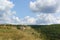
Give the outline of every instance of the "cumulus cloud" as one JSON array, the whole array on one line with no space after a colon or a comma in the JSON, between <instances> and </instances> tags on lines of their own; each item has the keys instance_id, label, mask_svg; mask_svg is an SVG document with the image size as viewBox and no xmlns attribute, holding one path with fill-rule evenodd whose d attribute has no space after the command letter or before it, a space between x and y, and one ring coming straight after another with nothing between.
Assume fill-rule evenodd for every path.
<instances>
[{"instance_id":1,"label":"cumulus cloud","mask_svg":"<svg viewBox=\"0 0 60 40\"><path fill-rule=\"evenodd\" d=\"M42 25L40 24L44 25L53 24L59 24L60 23L60 19L59 16L57 16L53 14L40 14L38 15L37 16L37 22L36 20L37 25Z\"/></svg>"},{"instance_id":2,"label":"cumulus cloud","mask_svg":"<svg viewBox=\"0 0 60 40\"><path fill-rule=\"evenodd\" d=\"M55 14L45 14L41 13L34 16L37 16L35 17L27 16L23 19L21 20L21 24L28 25L26 24L33 25L45 25L56 24L60 24L60 16L58 16Z\"/></svg>"},{"instance_id":3,"label":"cumulus cloud","mask_svg":"<svg viewBox=\"0 0 60 40\"><path fill-rule=\"evenodd\" d=\"M8 0L0 0L0 10L6 10L11 8L15 5L13 3Z\"/></svg>"},{"instance_id":4,"label":"cumulus cloud","mask_svg":"<svg viewBox=\"0 0 60 40\"><path fill-rule=\"evenodd\" d=\"M11 11L11 7L12 9L14 5L10 0L0 0L0 24L3 23L3 24L6 23L14 23L12 22L16 20L17 21L19 20L17 16L15 19L15 20L11 20L15 18L12 17L15 16L16 12L15 11Z\"/></svg>"},{"instance_id":5,"label":"cumulus cloud","mask_svg":"<svg viewBox=\"0 0 60 40\"><path fill-rule=\"evenodd\" d=\"M36 19L37 19L36 22L37 25L41 25L42 23L42 25L53 24L60 24L60 15L59 17L60 13L60 1L58 0L36 0L34 1L30 1L30 8L33 12L37 12Z\"/></svg>"},{"instance_id":6,"label":"cumulus cloud","mask_svg":"<svg viewBox=\"0 0 60 40\"><path fill-rule=\"evenodd\" d=\"M11 10L14 6L14 4L9 0L0 0L0 24L35 24L35 20L36 22L35 18L28 16L24 17L23 19L16 16L15 17L16 13L16 12Z\"/></svg>"},{"instance_id":7,"label":"cumulus cloud","mask_svg":"<svg viewBox=\"0 0 60 40\"><path fill-rule=\"evenodd\" d=\"M35 16L37 17L26 16L26 17L22 19L20 23L26 25L45 25L56 24L60 24L60 16L58 16L55 14L45 14L41 13L36 15Z\"/></svg>"},{"instance_id":8,"label":"cumulus cloud","mask_svg":"<svg viewBox=\"0 0 60 40\"><path fill-rule=\"evenodd\" d=\"M28 24L35 24L37 19L33 18L35 17L26 16L24 19L27 25Z\"/></svg>"},{"instance_id":9,"label":"cumulus cloud","mask_svg":"<svg viewBox=\"0 0 60 40\"><path fill-rule=\"evenodd\" d=\"M31 0L30 4L30 7L33 12L37 12L37 15L33 15L36 17L26 16L24 18L20 18L16 16L15 17L16 13L15 11L11 11L11 8L15 7L14 6L14 4L9 0L0 0L0 25L2 23L3 24L7 24L5 23L12 24L21 24L28 25L26 24L33 25L41 25L54 24L60 24L60 3L59 5L60 2L57 0L37 0L33 2ZM58 16L57 17L57 15L58 15Z\"/></svg>"},{"instance_id":10,"label":"cumulus cloud","mask_svg":"<svg viewBox=\"0 0 60 40\"><path fill-rule=\"evenodd\" d=\"M46 13L55 13L56 12L58 7L59 7L59 1L57 0L37 0L33 2L31 0L30 5L31 10L35 12Z\"/></svg>"}]
</instances>

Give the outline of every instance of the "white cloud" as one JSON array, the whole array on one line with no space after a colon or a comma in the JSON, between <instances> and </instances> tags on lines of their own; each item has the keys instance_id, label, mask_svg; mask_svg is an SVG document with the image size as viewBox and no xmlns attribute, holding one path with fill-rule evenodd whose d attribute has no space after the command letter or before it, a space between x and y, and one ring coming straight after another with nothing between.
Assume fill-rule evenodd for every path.
<instances>
[{"instance_id":1,"label":"white cloud","mask_svg":"<svg viewBox=\"0 0 60 40\"><path fill-rule=\"evenodd\" d=\"M25 20L27 24L35 24L36 22L36 18L28 16L27 16L23 19Z\"/></svg>"},{"instance_id":2,"label":"white cloud","mask_svg":"<svg viewBox=\"0 0 60 40\"><path fill-rule=\"evenodd\" d=\"M36 20L38 26L39 24L42 25L40 24L44 25L47 24L45 25L49 24L59 24L60 23L59 21L60 19L58 21L57 17L54 16L56 15L48 14L39 14L41 15L37 15L37 22ZM59 22L59 23L58 23L58 22Z\"/></svg>"},{"instance_id":3,"label":"white cloud","mask_svg":"<svg viewBox=\"0 0 60 40\"><path fill-rule=\"evenodd\" d=\"M31 16L25 16L24 18L20 18L14 15L16 15L16 12L15 11L11 11L11 8L13 8L14 4L10 0L0 0L0 23L9 23L9 24L24 24L24 25L29 24L29 25L40 25L43 24L44 26L45 24L60 24L60 16L57 16L59 14L60 15L60 4L59 3L58 0L37 0L33 2L32 1L30 2L30 7L32 11L37 12L39 14L35 15L35 17L31 17ZM39 13L38 12L39 12Z\"/></svg>"},{"instance_id":4,"label":"white cloud","mask_svg":"<svg viewBox=\"0 0 60 40\"><path fill-rule=\"evenodd\" d=\"M60 16L58 16L54 14L49 14L39 13L41 14L37 14L36 17L34 17L26 16L26 17L22 19L20 23L26 25L26 24L33 25L45 25L56 24L60 24Z\"/></svg>"},{"instance_id":5,"label":"white cloud","mask_svg":"<svg viewBox=\"0 0 60 40\"><path fill-rule=\"evenodd\" d=\"M18 22L20 22L20 18L15 16L12 17L14 18L12 18L14 22L20 23Z\"/></svg>"},{"instance_id":6,"label":"white cloud","mask_svg":"<svg viewBox=\"0 0 60 40\"><path fill-rule=\"evenodd\" d=\"M12 9L14 5L11 1L10 3L10 0L0 0L0 23L4 23L2 24L7 23L12 23L13 19L12 21L12 16L14 16L16 12L15 11L11 11L11 7Z\"/></svg>"},{"instance_id":7,"label":"white cloud","mask_svg":"<svg viewBox=\"0 0 60 40\"><path fill-rule=\"evenodd\" d=\"M59 4L58 0L37 0L33 2L31 0L30 5L31 10L35 12L46 13L54 13L58 10L55 10L58 8Z\"/></svg>"},{"instance_id":8,"label":"white cloud","mask_svg":"<svg viewBox=\"0 0 60 40\"><path fill-rule=\"evenodd\" d=\"M60 1L58 0L37 0L32 2L31 0L30 4L30 8L33 12L37 12L38 15L36 17L37 21L36 19L36 23L37 25L42 24L44 25L47 24L45 25L50 24L60 24L60 15L59 17L60 13Z\"/></svg>"},{"instance_id":9,"label":"white cloud","mask_svg":"<svg viewBox=\"0 0 60 40\"><path fill-rule=\"evenodd\" d=\"M4 10L12 8L14 5L13 3L8 0L0 0L0 10Z\"/></svg>"}]
</instances>

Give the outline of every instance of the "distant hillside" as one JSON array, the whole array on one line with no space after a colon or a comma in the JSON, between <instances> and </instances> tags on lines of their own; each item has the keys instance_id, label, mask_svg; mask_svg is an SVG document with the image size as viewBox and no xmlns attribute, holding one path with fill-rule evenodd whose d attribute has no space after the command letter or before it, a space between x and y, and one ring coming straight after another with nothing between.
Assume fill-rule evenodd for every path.
<instances>
[{"instance_id":1,"label":"distant hillside","mask_svg":"<svg viewBox=\"0 0 60 40\"><path fill-rule=\"evenodd\" d=\"M44 34L45 35L45 39L48 40L60 40L60 24L55 24L53 25L31 25L32 29L33 28L40 33Z\"/></svg>"},{"instance_id":2,"label":"distant hillside","mask_svg":"<svg viewBox=\"0 0 60 40\"><path fill-rule=\"evenodd\" d=\"M9 25L5 24L1 24L3 25L0 25L0 40L60 40L60 24L56 24L48 25L15 25L7 24Z\"/></svg>"}]
</instances>

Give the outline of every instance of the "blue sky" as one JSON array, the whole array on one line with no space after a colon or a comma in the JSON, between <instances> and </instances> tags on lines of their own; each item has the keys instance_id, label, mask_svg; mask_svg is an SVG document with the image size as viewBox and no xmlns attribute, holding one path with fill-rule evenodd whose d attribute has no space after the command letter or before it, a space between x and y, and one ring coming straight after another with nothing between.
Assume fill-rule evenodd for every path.
<instances>
[{"instance_id":1,"label":"blue sky","mask_svg":"<svg viewBox=\"0 0 60 40\"><path fill-rule=\"evenodd\" d=\"M14 10L15 10L17 14L15 14L21 18L24 18L26 16L34 16L35 14L30 10L29 5L31 0L11 0L15 5L13 9ZM32 1L33 1L34 0L32 0Z\"/></svg>"},{"instance_id":2,"label":"blue sky","mask_svg":"<svg viewBox=\"0 0 60 40\"><path fill-rule=\"evenodd\" d=\"M0 0L0 25L1 23L6 24L4 23L13 24L25 24L38 25L42 25L55 24L60 24L60 1L58 0ZM15 13L16 11L16 15ZM14 5L15 5L15 6L14 7Z\"/></svg>"}]
</instances>

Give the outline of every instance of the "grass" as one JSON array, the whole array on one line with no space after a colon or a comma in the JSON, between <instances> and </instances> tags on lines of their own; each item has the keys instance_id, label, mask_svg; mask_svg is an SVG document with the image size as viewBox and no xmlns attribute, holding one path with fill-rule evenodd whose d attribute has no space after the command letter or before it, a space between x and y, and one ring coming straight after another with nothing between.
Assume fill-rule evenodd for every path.
<instances>
[{"instance_id":1,"label":"grass","mask_svg":"<svg viewBox=\"0 0 60 40\"><path fill-rule=\"evenodd\" d=\"M60 24L57 24L53 25L27 25L29 26L23 25L0 25L0 40L60 40ZM24 29L21 29L21 27L25 27L27 29L22 30Z\"/></svg>"},{"instance_id":2,"label":"grass","mask_svg":"<svg viewBox=\"0 0 60 40\"><path fill-rule=\"evenodd\" d=\"M24 30L18 29L16 28L18 27L10 26L0 26L0 40L41 40L40 36L39 38L39 33L38 33L33 29L32 28L28 29L30 27L25 27L28 28Z\"/></svg>"}]
</instances>

